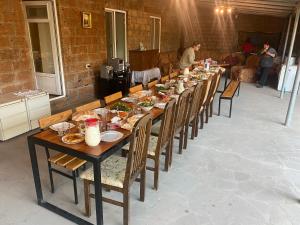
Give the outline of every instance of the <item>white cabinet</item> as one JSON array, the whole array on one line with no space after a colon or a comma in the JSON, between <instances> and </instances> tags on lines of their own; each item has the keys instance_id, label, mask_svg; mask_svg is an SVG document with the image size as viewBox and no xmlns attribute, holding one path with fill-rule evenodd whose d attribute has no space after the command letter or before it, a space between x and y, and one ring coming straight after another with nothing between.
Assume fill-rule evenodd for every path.
<instances>
[{"instance_id":1,"label":"white cabinet","mask_svg":"<svg viewBox=\"0 0 300 225\"><path fill-rule=\"evenodd\" d=\"M4 141L11 138L26 132L30 129L29 127L27 113L26 104L24 99L19 99L12 96L6 95L7 96L2 96L2 99L7 98L7 99L11 99L12 101L5 103L0 101L0 140Z\"/></svg>"},{"instance_id":2,"label":"white cabinet","mask_svg":"<svg viewBox=\"0 0 300 225\"><path fill-rule=\"evenodd\" d=\"M36 92L35 94L27 95L20 95L18 96L12 93L0 96L0 140L4 141L39 127L38 120L43 117L51 115L50 103L48 94L44 92Z\"/></svg>"}]
</instances>

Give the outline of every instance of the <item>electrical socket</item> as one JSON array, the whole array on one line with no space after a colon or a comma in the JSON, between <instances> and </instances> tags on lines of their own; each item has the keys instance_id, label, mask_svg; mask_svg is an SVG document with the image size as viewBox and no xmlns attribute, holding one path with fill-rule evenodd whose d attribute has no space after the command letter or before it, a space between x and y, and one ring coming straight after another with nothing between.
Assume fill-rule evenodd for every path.
<instances>
[{"instance_id":1,"label":"electrical socket","mask_svg":"<svg viewBox=\"0 0 300 225\"><path fill-rule=\"evenodd\" d=\"M86 64L85 67L86 69L90 69L91 68L91 64Z\"/></svg>"}]
</instances>

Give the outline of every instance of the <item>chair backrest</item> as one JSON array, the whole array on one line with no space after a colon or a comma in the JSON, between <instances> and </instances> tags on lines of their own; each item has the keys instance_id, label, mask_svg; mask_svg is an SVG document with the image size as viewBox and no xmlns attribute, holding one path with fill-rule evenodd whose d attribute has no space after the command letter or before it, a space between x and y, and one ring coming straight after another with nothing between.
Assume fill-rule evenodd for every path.
<instances>
[{"instance_id":1,"label":"chair backrest","mask_svg":"<svg viewBox=\"0 0 300 225\"><path fill-rule=\"evenodd\" d=\"M216 93L219 86L222 74L222 73L221 69L216 75L216 81L214 86L213 93L211 101L212 101Z\"/></svg>"},{"instance_id":2,"label":"chair backrest","mask_svg":"<svg viewBox=\"0 0 300 225\"><path fill-rule=\"evenodd\" d=\"M143 89L143 85L141 83L140 85L136 85L136 86L130 88L129 91L130 94L140 91L144 90Z\"/></svg>"},{"instance_id":3,"label":"chair backrest","mask_svg":"<svg viewBox=\"0 0 300 225\"><path fill-rule=\"evenodd\" d=\"M70 119L72 115L72 110L68 110L66 111L49 116L39 119L39 125L41 129L43 129L47 128L52 125L61 122L66 121Z\"/></svg>"},{"instance_id":4,"label":"chair backrest","mask_svg":"<svg viewBox=\"0 0 300 225\"><path fill-rule=\"evenodd\" d=\"M128 187L139 175L140 171L145 168L150 135L151 131L152 123L151 114L147 114L144 116L136 122L132 131L131 139L130 144L128 155L124 185Z\"/></svg>"},{"instance_id":5,"label":"chair backrest","mask_svg":"<svg viewBox=\"0 0 300 225\"><path fill-rule=\"evenodd\" d=\"M108 104L112 102L122 98L122 93L121 91L116 93L115 93L111 95L104 97L105 103Z\"/></svg>"},{"instance_id":6,"label":"chair backrest","mask_svg":"<svg viewBox=\"0 0 300 225\"><path fill-rule=\"evenodd\" d=\"M212 75L211 78L212 79L208 94L207 98L205 102L205 104L206 106L210 104L214 96L215 92L216 89L217 91L218 86L217 88L218 84L218 77L220 74L218 73L216 73Z\"/></svg>"},{"instance_id":7,"label":"chair backrest","mask_svg":"<svg viewBox=\"0 0 300 225\"><path fill-rule=\"evenodd\" d=\"M189 104L191 92L189 89L188 89L181 93L179 97L176 105L175 118L175 132L184 128L186 120L187 114L189 108Z\"/></svg>"},{"instance_id":8,"label":"chair backrest","mask_svg":"<svg viewBox=\"0 0 300 225\"><path fill-rule=\"evenodd\" d=\"M91 102L84 105L80 106L76 108L75 109L76 112L88 111L99 108L101 107L101 103L100 100L96 100L96 101Z\"/></svg>"},{"instance_id":9,"label":"chair backrest","mask_svg":"<svg viewBox=\"0 0 300 225\"><path fill-rule=\"evenodd\" d=\"M177 71L175 72L170 73L170 76L169 74L170 79L176 78L178 76L178 72Z\"/></svg>"},{"instance_id":10,"label":"chair backrest","mask_svg":"<svg viewBox=\"0 0 300 225\"><path fill-rule=\"evenodd\" d=\"M187 122L189 122L193 120L198 114L199 107L200 103L202 88L202 83L199 82L194 88L194 89L191 95L192 97L190 103L189 110L187 118Z\"/></svg>"},{"instance_id":11,"label":"chair backrest","mask_svg":"<svg viewBox=\"0 0 300 225\"><path fill-rule=\"evenodd\" d=\"M208 77L208 79L203 81L203 84L202 91L200 99L199 110L200 110L203 105L204 105L207 100L209 93L212 81L212 77L210 77L212 76Z\"/></svg>"},{"instance_id":12,"label":"chair backrest","mask_svg":"<svg viewBox=\"0 0 300 225\"><path fill-rule=\"evenodd\" d=\"M154 87L158 82L158 80L154 80L154 81L148 83L148 89L150 89Z\"/></svg>"},{"instance_id":13,"label":"chair backrest","mask_svg":"<svg viewBox=\"0 0 300 225\"><path fill-rule=\"evenodd\" d=\"M176 99L171 99L166 105L165 107L163 116L161 122L160 130L158 138L157 146L156 151L157 151L155 155L158 156L160 155L162 149L167 146L167 145L173 138L174 119L175 113L176 103Z\"/></svg>"},{"instance_id":14,"label":"chair backrest","mask_svg":"<svg viewBox=\"0 0 300 225\"><path fill-rule=\"evenodd\" d=\"M169 76L168 75L166 76L161 77L161 82L163 83L169 80Z\"/></svg>"}]
</instances>

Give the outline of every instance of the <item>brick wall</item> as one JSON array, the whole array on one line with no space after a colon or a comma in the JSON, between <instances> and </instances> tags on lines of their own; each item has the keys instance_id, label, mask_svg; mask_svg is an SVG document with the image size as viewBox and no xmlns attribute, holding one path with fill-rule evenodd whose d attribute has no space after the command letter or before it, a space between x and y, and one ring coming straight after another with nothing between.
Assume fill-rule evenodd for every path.
<instances>
[{"instance_id":1,"label":"brick wall","mask_svg":"<svg viewBox=\"0 0 300 225\"><path fill-rule=\"evenodd\" d=\"M17 91L21 89L28 89L33 87L34 80L32 74L32 63L31 59L30 50L28 43L24 20L23 12L21 7L20 0L1 0L0 3L0 94L4 94L9 92L13 92Z\"/></svg>"},{"instance_id":2,"label":"brick wall","mask_svg":"<svg viewBox=\"0 0 300 225\"><path fill-rule=\"evenodd\" d=\"M88 0L61 0L57 2L59 25L61 36L61 41L66 90L66 98L58 100L52 102L52 109L55 111L65 108L70 108L87 101L94 99L95 76L99 73L100 67L106 60L106 48L104 24L104 1ZM92 29L86 29L82 28L81 13L84 11L92 13ZM91 64L91 69L86 69L85 64Z\"/></svg>"}]
</instances>

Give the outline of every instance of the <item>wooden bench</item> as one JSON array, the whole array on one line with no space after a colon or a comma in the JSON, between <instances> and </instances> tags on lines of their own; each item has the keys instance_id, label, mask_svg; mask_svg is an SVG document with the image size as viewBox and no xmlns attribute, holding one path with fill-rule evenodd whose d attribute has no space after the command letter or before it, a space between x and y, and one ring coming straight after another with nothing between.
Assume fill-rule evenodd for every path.
<instances>
[{"instance_id":1,"label":"wooden bench","mask_svg":"<svg viewBox=\"0 0 300 225\"><path fill-rule=\"evenodd\" d=\"M225 89L222 93L219 98L219 107L218 114L220 117L221 105L221 99L230 100L230 105L229 118L231 118L232 106L232 102L233 98L235 95L236 91L238 91L238 94L237 94L239 97L240 87L240 81L235 80L231 80L227 87Z\"/></svg>"}]
</instances>

